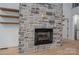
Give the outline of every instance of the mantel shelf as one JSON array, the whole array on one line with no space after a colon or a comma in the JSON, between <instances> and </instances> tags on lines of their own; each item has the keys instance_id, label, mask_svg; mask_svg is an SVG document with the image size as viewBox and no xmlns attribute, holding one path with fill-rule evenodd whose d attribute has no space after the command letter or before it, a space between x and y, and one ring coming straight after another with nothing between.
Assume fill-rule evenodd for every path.
<instances>
[{"instance_id":1,"label":"mantel shelf","mask_svg":"<svg viewBox=\"0 0 79 59\"><path fill-rule=\"evenodd\" d=\"M19 16L9 15L0 15L2 17L14 18L19 18Z\"/></svg>"},{"instance_id":2,"label":"mantel shelf","mask_svg":"<svg viewBox=\"0 0 79 59\"><path fill-rule=\"evenodd\" d=\"M7 11L18 12L20 11L16 9L6 8L0 7L1 10Z\"/></svg>"},{"instance_id":3,"label":"mantel shelf","mask_svg":"<svg viewBox=\"0 0 79 59\"><path fill-rule=\"evenodd\" d=\"M19 24L19 22L0 22L2 24Z\"/></svg>"}]
</instances>

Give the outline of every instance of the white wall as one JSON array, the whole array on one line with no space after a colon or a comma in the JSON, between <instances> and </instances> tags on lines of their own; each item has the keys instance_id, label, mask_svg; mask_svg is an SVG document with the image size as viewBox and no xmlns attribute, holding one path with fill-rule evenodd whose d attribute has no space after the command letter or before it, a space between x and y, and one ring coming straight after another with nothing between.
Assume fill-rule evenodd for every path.
<instances>
[{"instance_id":1,"label":"white wall","mask_svg":"<svg viewBox=\"0 0 79 59\"><path fill-rule=\"evenodd\" d=\"M63 4L63 12L65 13L62 13L66 16L65 17L69 19L69 38L68 39L74 40L75 36L74 38L75 32L75 26L74 21L75 21L74 17L75 15L79 15L79 7L72 8L72 4L70 3L67 3ZM66 25L66 21L65 20L65 25L63 31L64 34L63 35L64 38L67 38L67 32L66 34L67 29Z\"/></svg>"},{"instance_id":2,"label":"white wall","mask_svg":"<svg viewBox=\"0 0 79 59\"><path fill-rule=\"evenodd\" d=\"M70 31L71 25L70 27L71 19L71 8L72 8L70 3L64 3L63 6L63 13L66 19L67 17L69 20L69 30L68 31L69 37L67 38L67 20L64 21L63 34L63 38L65 39L71 39L71 29Z\"/></svg>"},{"instance_id":3,"label":"white wall","mask_svg":"<svg viewBox=\"0 0 79 59\"><path fill-rule=\"evenodd\" d=\"M15 9L19 9L19 3L0 3L0 7L10 8Z\"/></svg>"},{"instance_id":4,"label":"white wall","mask_svg":"<svg viewBox=\"0 0 79 59\"><path fill-rule=\"evenodd\" d=\"M73 18L75 15L79 15L79 5L78 7L72 8L72 19L73 17L72 21L73 19L72 24L72 28L70 29L74 29L72 31L72 38L76 38L74 37L75 33L75 24L74 23L75 19ZM77 20L76 19L76 21L77 21Z\"/></svg>"},{"instance_id":5,"label":"white wall","mask_svg":"<svg viewBox=\"0 0 79 59\"><path fill-rule=\"evenodd\" d=\"M16 18L12 18L0 17L0 22L9 22L18 23L19 21L20 20Z\"/></svg>"},{"instance_id":6,"label":"white wall","mask_svg":"<svg viewBox=\"0 0 79 59\"><path fill-rule=\"evenodd\" d=\"M16 25L12 24L0 24L0 48L9 47L19 46L18 45L18 30L19 32L18 27L19 29L18 25L14 24Z\"/></svg>"},{"instance_id":7,"label":"white wall","mask_svg":"<svg viewBox=\"0 0 79 59\"><path fill-rule=\"evenodd\" d=\"M0 48L9 47L19 46L18 45L18 39L19 35L18 37L19 28L18 24L6 24L0 23ZM19 4L15 3L0 3L0 7L9 8L13 9L17 9L18 11L19 7ZM12 22L15 23L13 22L17 23L20 21L18 20L20 19L16 18L2 17L0 16L0 22L6 22L4 23L8 22ZM10 16L8 15L14 16L18 16L19 15L18 12L5 11L1 10L0 11L0 15L7 15Z\"/></svg>"}]
</instances>

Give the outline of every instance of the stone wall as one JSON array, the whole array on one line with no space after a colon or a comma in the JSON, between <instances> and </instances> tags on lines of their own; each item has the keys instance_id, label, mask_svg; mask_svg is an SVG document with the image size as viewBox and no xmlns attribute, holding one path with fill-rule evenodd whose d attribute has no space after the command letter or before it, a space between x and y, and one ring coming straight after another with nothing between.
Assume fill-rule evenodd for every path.
<instances>
[{"instance_id":1,"label":"stone wall","mask_svg":"<svg viewBox=\"0 0 79 59\"><path fill-rule=\"evenodd\" d=\"M63 4L57 3L51 3L53 4L45 3L37 3L39 4L35 3L21 3L19 9L20 7L20 13L19 11L20 15L20 25L19 23L20 27L19 32L19 38L20 36L19 41L19 52L22 53L27 53L29 51L33 50L34 52L38 52L40 50L45 50L45 49L57 47L61 45L62 39L62 32L63 24L62 26L63 18ZM35 36L34 37L35 33L35 28L52 28L53 30L53 40L52 38L53 42L52 44L47 44L35 46L34 44L34 40Z\"/></svg>"}]
</instances>

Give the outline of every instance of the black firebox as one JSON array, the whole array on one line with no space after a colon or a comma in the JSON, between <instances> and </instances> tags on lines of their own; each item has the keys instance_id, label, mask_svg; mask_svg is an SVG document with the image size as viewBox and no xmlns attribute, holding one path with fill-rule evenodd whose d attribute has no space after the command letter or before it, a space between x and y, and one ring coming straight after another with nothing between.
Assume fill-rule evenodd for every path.
<instances>
[{"instance_id":1,"label":"black firebox","mask_svg":"<svg viewBox=\"0 0 79 59\"><path fill-rule=\"evenodd\" d=\"M53 29L49 28L38 28L36 29L35 30L35 45L39 45L48 44L52 43L53 39Z\"/></svg>"}]
</instances>

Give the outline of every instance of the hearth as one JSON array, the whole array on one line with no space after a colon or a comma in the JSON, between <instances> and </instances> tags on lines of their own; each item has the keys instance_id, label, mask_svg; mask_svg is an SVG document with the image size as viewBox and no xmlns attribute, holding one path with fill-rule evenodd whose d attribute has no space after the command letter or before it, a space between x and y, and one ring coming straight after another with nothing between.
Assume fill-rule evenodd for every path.
<instances>
[{"instance_id":1,"label":"hearth","mask_svg":"<svg viewBox=\"0 0 79 59\"><path fill-rule=\"evenodd\" d=\"M53 40L53 29L49 28L38 28L40 29L35 29L35 45L40 45L47 44L51 44Z\"/></svg>"}]
</instances>

